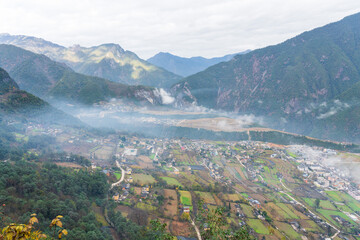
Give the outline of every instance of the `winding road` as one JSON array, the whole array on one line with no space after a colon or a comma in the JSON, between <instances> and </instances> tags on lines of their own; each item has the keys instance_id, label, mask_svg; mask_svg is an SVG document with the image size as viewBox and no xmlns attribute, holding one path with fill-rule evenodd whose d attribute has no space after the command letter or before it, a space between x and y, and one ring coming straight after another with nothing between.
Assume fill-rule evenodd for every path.
<instances>
[{"instance_id":1,"label":"winding road","mask_svg":"<svg viewBox=\"0 0 360 240\"><path fill-rule=\"evenodd\" d=\"M121 169L121 179L119 181L112 184L110 190L114 187L120 185L123 181L125 177L125 171L121 166L117 160L116 162L116 166Z\"/></svg>"}]
</instances>

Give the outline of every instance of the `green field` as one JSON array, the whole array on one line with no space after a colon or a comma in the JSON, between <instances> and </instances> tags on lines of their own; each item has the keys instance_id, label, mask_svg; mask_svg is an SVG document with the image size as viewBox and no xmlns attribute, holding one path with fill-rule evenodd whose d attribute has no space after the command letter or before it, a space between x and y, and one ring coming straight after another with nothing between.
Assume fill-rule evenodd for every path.
<instances>
[{"instance_id":1,"label":"green field","mask_svg":"<svg viewBox=\"0 0 360 240\"><path fill-rule=\"evenodd\" d=\"M332 210L336 210L336 208L330 201L326 200L320 200L320 204L319 204L320 206L318 207L325 209ZM303 198L304 200L309 206L314 207L315 207L315 203L316 199L310 198Z\"/></svg>"},{"instance_id":2,"label":"green field","mask_svg":"<svg viewBox=\"0 0 360 240\"><path fill-rule=\"evenodd\" d=\"M251 206L244 204L240 204L243 211L246 216L250 218L253 218L254 216L252 212L252 210L253 210Z\"/></svg>"},{"instance_id":3,"label":"green field","mask_svg":"<svg viewBox=\"0 0 360 240\"><path fill-rule=\"evenodd\" d=\"M136 205L136 209L137 208L147 211L156 211L156 207L150 205L142 202L138 202Z\"/></svg>"},{"instance_id":4,"label":"green field","mask_svg":"<svg viewBox=\"0 0 360 240\"><path fill-rule=\"evenodd\" d=\"M142 185L155 183L156 181L151 175L143 174L133 174L132 177L133 177L133 181L135 182L139 182L139 184L143 184Z\"/></svg>"},{"instance_id":5,"label":"green field","mask_svg":"<svg viewBox=\"0 0 360 240\"><path fill-rule=\"evenodd\" d=\"M279 229L281 231L285 233L289 238L290 239L301 239L301 237L292 227L292 226L286 223L282 222L276 222L276 224L275 224Z\"/></svg>"},{"instance_id":6,"label":"green field","mask_svg":"<svg viewBox=\"0 0 360 240\"><path fill-rule=\"evenodd\" d=\"M288 155L294 158L297 158L297 155L289 151L287 151Z\"/></svg>"},{"instance_id":7,"label":"green field","mask_svg":"<svg viewBox=\"0 0 360 240\"><path fill-rule=\"evenodd\" d=\"M114 173L114 174L117 180L120 180L121 176L121 172L117 171L115 172Z\"/></svg>"},{"instance_id":8,"label":"green field","mask_svg":"<svg viewBox=\"0 0 360 240\"><path fill-rule=\"evenodd\" d=\"M269 231L268 228L260 221L262 220L256 219L249 219L247 222L248 225L255 230L256 233L267 235L271 233Z\"/></svg>"},{"instance_id":9,"label":"green field","mask_svg":"<svg viewBox=\"0 0 360 240\"><path fill-rule=\"evenodd\" d=\"M183 205L188 206L192 206L192 200L191 195L189 191L179 191L180 195L180 200Z\"/></svg>"},{"instance_id":10,"label":"green field","mask_svg":"<svg viewBox=\"0 0 360 240\"><path fill-rule=\"evenodd\" d=\"M289 219L299 219L299 217L294 213L294 209L291 208L293 207L283 204L285 203L277 203L276 205L282 209L288 216Z\"/></svg>"},{"instance_id":11,"label":"green field","mask_svg":"<svg viewBox=\"0 0 360 240\"><path fill-rule=\"evenodd\" d=\"M167 185L176 186L180 186L184 187L183 186L177 179L170 177L161 177L161 179L165 180L167 184Z\"/></svg>"},{"instance_id":12,"label":"green field","mask_svg":"<svg viewBox=\"0 0 360 240\"><path fill-rule=\"evenodd\" d=\"M204 201L204 203L209 204L217 205L216 204L216 202L213 196L210 192L205 192L195 191L196 194L200 195L200 199L201 197Z\"/></svg>"},{"instance_id":13,"label":"green field","mask_svg":"<svg viewBox=\"0 0 360 240\"><path fill-rule=\"evenodd\" d=\"M354 221L345 214L339 211L335 211L322 209L318 209L317 211L334 224L338 226L340 226L340 224L331 217L332 215L335 216L339 216L344 219L348 221L352 224L356 225Z\"/></svg>"},{"instance_id":14,"label":"green field","mask_svg":"<svg viewBox=\"0 0 360 240\"><path fill-rule=\"evenodd\" d=\"M348 194L343 192L337 191L326 191L326 194L332 199L336 202L340 202L345 203L345 205L349 207L354 211L360 211L360 203Z\"/></svg>"}]
</instances>

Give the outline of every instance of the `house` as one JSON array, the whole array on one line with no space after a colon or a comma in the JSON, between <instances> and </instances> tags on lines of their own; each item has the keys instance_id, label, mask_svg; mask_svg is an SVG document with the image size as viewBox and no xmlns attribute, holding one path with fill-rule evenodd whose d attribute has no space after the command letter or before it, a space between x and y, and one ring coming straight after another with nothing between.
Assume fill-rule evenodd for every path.
<instances>
[{"instance_id":1,"label":"house","mask_svg":"<svg viewBox=\"0 0 360 240\"><path fill-rule=\"evenodd\" d=\"M205 223L203 227L204 231L206 231L210 230L210 229L207 223Z\"/></svg>"},{"instance_id":2,"label":"house","mask_svg":"<svg viewBox=\"0 0 360 240\"><path fill-rule=\"evenodd\" d=\"M183 212L186 213L190 213L190 207L188 206L183 206Z\"/></svg>"},{"instance_id":3,"label":"house","mask_svg":"<svg viewBox=\"0 0 360 240\"><path fill-rule=\"evenodd\" d=\"M147 186L143 187L143 191L145 191L149 192L150 191L149 186L150 185L145 185Z\"/></svg>"},{"instance_id":4,"label":"house","mask_svg":"<svg viewBox=\"0 0 360 240\"><path fill-rule=\"evenodd\" d=\"M148 192L146 192L142 191L141 194L141 198L143 199L147 198L148 194Z\"/></svg>"},{"instance_id":5,"label":"house","mask_svg":"<svg viewBox=\"0 0 360 240\"><path fill-rule=\"evenodd\" d=\"M119 197L120 197L118 192L116 193L115 194L112 198L114 201L119 201Z\"/></svg>"}]
</instances>

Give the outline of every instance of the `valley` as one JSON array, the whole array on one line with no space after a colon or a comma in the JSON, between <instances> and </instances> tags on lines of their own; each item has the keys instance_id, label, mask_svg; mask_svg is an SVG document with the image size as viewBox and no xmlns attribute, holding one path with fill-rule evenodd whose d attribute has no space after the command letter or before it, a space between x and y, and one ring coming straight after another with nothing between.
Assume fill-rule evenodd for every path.
<instances>
[{"instance_id":1,"label":"valley","mask_svg":"<svg viewBox=\"0 0 360 240\"><path fill-rule=\"evenodd\" d=\"M98 169L105 173L110 184L120 182L110 189L109 199L124 216L138 224L143 224L141 218L159 219L162 223L167 223L168 231L175 236L196 237L195 228L186 219L195 217L202 207L209 212L219 206L224 208L227 221L230 226L250 226L252 232L257 238L274 239L288 238L301 240L304 236L310 239L317 239L328 236L334 239L340 234L352 239L360 223L360 194L357 174L360 155L318 147L312 147L297 145L282 145L253 141L217 141L201 140L154 138L109 133L104 136L72 128L29 124L23 135L18 134L17 142L26 142L30 136L48 136L54 138L54 142L48 147L60 149L68 153L80 155L90 160L92 165L87 169ZM61 160L55 163L69 168L78 169L79 165L65 164ZM195 225L200 229L204 228L201 222L195 221ZM344 167L343 161L347 161L350 167ZM104 226L111 224L103 222Z\"/></svg>"}]
</instances>

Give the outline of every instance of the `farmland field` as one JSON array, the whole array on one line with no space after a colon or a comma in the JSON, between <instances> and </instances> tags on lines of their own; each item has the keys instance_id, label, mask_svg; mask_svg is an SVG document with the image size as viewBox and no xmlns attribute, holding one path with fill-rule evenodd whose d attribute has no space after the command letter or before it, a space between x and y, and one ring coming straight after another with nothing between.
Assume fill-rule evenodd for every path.
<instances>
[{"instance_id":1,"label":"farmland field","mask_svg":"<svg viewBox=\"0 0 360 240\"><path fill-rule=\"evenodd\" d=\"M275 224L279 229L281 231L285 233L289 238L290 239L301 239L301 237L292 227L292 226L286 223L282 222L276 222Z\"/></svg>"},{"instance_id":2,"label":"farmland field","mask_svg":"<svg viewBox=\"0 0 360 240\"><path fill-rule=\"evenodd\" d=\"M183 186L177 179L170 177L161 177L161 179L165 180L168 185L179 186Z\"/></svg>"},{"instance_id":3,"label":"farmland field","mask_svg":"<svg viewBox=\"0 0 360 240\"><path fill-rule=\"evenodd\" d=\"M341 212L337 211L328 210L322 209L318 209L318 212L321 214L330 221L334 224L338 226L340 226L338 222L334 220L331 216L339 216L344 219L348 221L352 224L355 224L355 222L345 214Z\"/></svg>"},{"instance_id":4,"label":"farmland field","mask_svg":"<svg viewBox=\"0 0 360 240\"><path fill-rule=\"evenodd\" d=\"M278 206L283 210L284 210L291 220L292 219L297 219L299 218L294 212L294 208L293 210L290 204L289 206L284 204L285 203L277 203L277 207Z\"/></svg>"},{"instance_id":5,"label":"farmland field","mask_svg":"<svg viewBox=\"0 0 360 240\"><path fill-rule=\"evenodd\" d=\"M175 216L177 213L178 203L177 194L175 190L168 189L164 189L164 196L166 200L165 199L164 206L164 212L166 216L171 217Z\"/></svg>"},{"instance_id":6,"label":"farmland field","mask_svg":"<svg viewBox=\"0 0 360 240\"><path fill-rule=\"evenodd\" d=\"M156 207L150 205L145 203L139 202L136 204L136 208L137 208L147 211L155 211L156 209Z\"/></svg>"},{"instance_id":7,"label":"farmland field","mask_svg":"<svg viewBox=\"0 0 360 240\"><path fill-rule=\"evenodd\" d=\"M119 180L121 177L121 172L117 171L115 172L114 173L114 174L117 180Z\"/></svg>"},{"instance_id":8,"label":"farmland field","mask_svg":"<svg viewBox=\"0 0 360 240\"><path fill-rule=\"evenodd\" d=\"M241 207L245 215L250 218L254 217L253 213L252 212L252 207L248 205L244 204L241 204Z\"/></svg>"},{"instance_id":9,"label":"farmland field","mask_svg":"<svg viewBox=\"0 0 360 240\"><path fill-rule=\"evenodd\" d=\"M195 193L200 195L200 199L201 197L204 201L204 203L209 204L217 205L216 204L216 202L212 194L208 192L203 192L195 191Z\"/></svg>"},{"instance_id":10,"label":"farmland field","mask_svg":"<svg viewBox=\"0 0 360 240\"><path fill-rule=\"evenodd\" d=\"M179 191L180 195L180 200L182 204L188 206L192 206L192 200L190 192L186 191Z\"/></svg>"},{"instance_id":11,"label":"farmland field","mask_svg":"<svg viewBox=\"0 0 360 240\"><path fill-rule=\"evenodd\" d=\"M133 179L134 182L138 182L142 185L155 183L156 181L151 175L143 174L134 174L132 175Z\"/></svg>"},{"instance_id":12,"label":"farmland field","mask_svg":"<svg viewBox=\"0 0 360 240\"><path fill-rule=\"evenodd\" d=\"M247 222L248 225L255 230L256 233L267 235L271 233L269 231L268 228L260 221L262 220L256 219L249 219Z\"/></svg>"}]
</instances>

